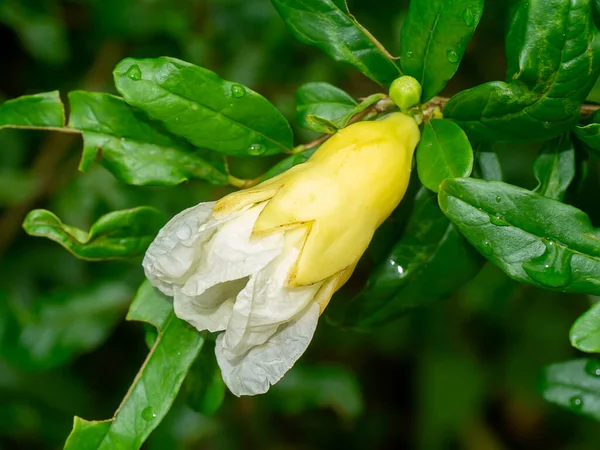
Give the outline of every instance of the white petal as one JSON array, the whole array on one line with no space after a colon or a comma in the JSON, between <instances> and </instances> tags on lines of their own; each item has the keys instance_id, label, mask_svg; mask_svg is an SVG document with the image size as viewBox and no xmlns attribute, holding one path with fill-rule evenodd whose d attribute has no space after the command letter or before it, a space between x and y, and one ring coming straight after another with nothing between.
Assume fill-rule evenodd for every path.
<instances>
[{"instance_id":1,"label":"white petal","mask_svg":"<svg viewBox=\"0 0 600 450\"><path fill-rule=\"evenodd\" d=\"M204 244L192 274L180 290L175 290L174 301L177 316L191 323L199 330L219 331L225 329L230 317L235 297L245 286L249 275L256 273L266 266L281 253L284 246L284 231L276 232L263 237L252 238L252 230L257 219L265 204L260 204L249 209L221 224L208 242Z\"/></svg>"},{"instance_id":2,"label":"white petal","mask_svg":"<svg viewBox=\"0 0 600 450\"><path fill-rule=\"evenodd\" d=\"M143 265L146 276L152 284L166 294L172 296L174 286L182 285L185 281L185 277L197 256L201 244L209 238L214 227L220 223L216 221L208 222L215 202L207 202L187 209L172 218L160 231L149 247L144 258Z\"/></svg>"},{"instance_id":3,"label":"white petal","mask_svg":"<svg viewBox=\"0 0 600 450\"><path fill-rule=\"evenodd\" d=\"M199 330L207 330L211 332L220 331L225 329L229 320L235 299L238 294L244 287L247 283L249 279L245 278L239 280L235 280L215 285L205 291L200 295L196 297L189 297L176 290L174 297L174 310L177 317L188 322Z\"/></svg>"},{"instance_id":4,"label":"white petal","mask_svg":"<svg viewBox=\"0 0 600 450\"><path fill-rule=\"evenodd\" d=\"M218 335L216 343L215 352L225 383L233 394L237 396L262 394L268 390L270 386L280 380L303 353L312 339L316 328L319 316L319 304L313 303L300 314L297 319L279 327L276 333L264 344L253 348L244 356L231 360L224 356L222 346L224 334Z\"/></svg>"},{"instance_id":5,"label":"white petal","mask_svg":"<svg viewBox=\"0 0 600 450\"><path fill-rule=\"evenodd\" d=\"M226 357L231 359L243 355L252 347L263 344L275 333L280 325L289 321L305 309L313 299L321 284L291 288L286 287L286 282L290 270L296 261L299 254L299 249L291 247L257 274L250 277L250 281L237 297L233 309L223 340L223 352Z\"/></svg>"}]
</instances>

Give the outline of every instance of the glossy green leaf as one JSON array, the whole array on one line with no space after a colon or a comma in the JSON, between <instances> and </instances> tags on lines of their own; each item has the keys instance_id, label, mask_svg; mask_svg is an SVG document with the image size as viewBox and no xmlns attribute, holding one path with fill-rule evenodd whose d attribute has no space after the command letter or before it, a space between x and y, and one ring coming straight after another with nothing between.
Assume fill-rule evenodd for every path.
<instances>
[{"instance_id":1,"label":"glossy green leaf","mask_svg":"<svg viewBox=\"0 0 600 450\"><path fill-rule=\"evenodd\" d=\"M167 130L186 139L194 145L229 155L266 155L290 151L293 144L292 131L286 119L268 100L245 86L224 80L211 71L174 58L162 57L151 59L140 59L126 58L117 65L114 71L115 85L127 103L148 113L151 118L161 121Z\"/></svg>"},{"instance_id":2,"label":"glossy green leaf","mask_svg":"<svg viewBox=\"0 0 600 450\"><path fill-rule=\"evenodd\" d=\"M587 311L576 320L570 331L570 337L571 345L580 350L585 352L600 353L600 303L596 303Z\"/></svg>"},{"instance_id":3,"label":"glossy green leaf","mask_svg":"<svg viewBox=\"0 0 600 450\"><path fill-rule=\"evenodd\" d=\"M290 156L284 159L278 163L266 172L263 176L263 180L265 180L273 177L288 170L292 167L299 164L306 162L318 148L316 145L315 147L308 149L296 154Z\"/></svg>"},{"instance_id":4,"label":"glossy green leaf","mask_svg":"<svg viewBox=\"0 0 600 450\"><path fill-rule=\"evenodd\" d=\"M592 227L589 217L579 209L544 196L509 184L472 179L448 179L441 184L438 200L443 211L454 223L471 244L513 279L544 288L568 292L600 294L600 231Z\"/></svg>"},{"instance_id":5,"label":"glossy green leaf","mask_svg":"<svg viewBox=\"0 0 600 450\"><path fill-rule=\"evenodd\" d=\"M560 363L553 364L545 368L542 379L541 390L545 399L570 411L578 414L600 420L600 360L594 359L576 359Z\"/></svg>"},{"instance_id":6,"label":"glossy green leaf","mask_svg":"<svg viewBox=\"0 0 600 450\"><path fill-rule=\"evenodd\" d=\"M221 371L217 363L214 351L206 351L200 354L192 366L185 381L185 386L187 393L187 402L189 406L197 412L206 415L212 415L217 411L223 402L226 392L226 387L222 378Z\"/></svg>"},{"instance_id":7,"label":"glossy green leaf","mask_svg":"<svg viewBox=\"0 0 600 450\"><path fill-rule=\"evenodd\" d=\"M65 444L65 450L137 450L162 420L170 408L191 365L201 350L204 340L202 335L182 321L175 317L170 300L152 288L148 282L144 282L131 306L127 319L152 323L158 329L158 336L145 361L113 418L105 421L89 421L76 417L73 429Z\"/></svg>"},{"instance_id":8,"label":"glossy green leaf","mask_svg":"<svg viewBox=\"0 0 600 450\"><path fill-rule=\"evenodd\" d=\"M474 148L475 152L473 172L473 177L482 178L487 180L502 181L503 179L503 173L501 164L494 146L490 143L480 143Z\"/></svg>"},{"instance_id":9,"label":"glossy green leaf","mask_svg":"<svg viewBox=\"0 0 600 450\"><path fill-rule=\"evenodd\" d=\"M27 233L33 236L45 237L58 243L78 258L91 261L135 257L143 254L160 229L165 224L166 219L163 213L153 208L147 207L140 207L132 209L112 212L103 216L94 223L89 232L61 223L60 219L50 211L39 209L30 211L24 220L23 227Z\"/></svg>"},{"instance_id":10,"label":"glossy green leaf","mask_svg":"<svg viewBox=\"0 0 600 450\"><path fill-rule=\"evenodd\" d=\"M465 177L470 175L473 167L474 155L469 140L460 127L450 121L439 119L434 119L425 123L416 153L417 166L420 182L432 191L437 192L441 182L448 178Z\"/></svg>"},{"instance_id":11,"label":"glossy green leaf","mask_svg":"<svg viewBox=\"0 0 600 450\"><path fill-rule=\"evenodd\" d=\"M487 83L462 92L450 99L444 110L445 117L455 120L472 137L479 140L516 141L543 141L564 133L579 120L581 106L596 81L600 67L600 51L591 12L591 0L530 0L519 3L507 37L508 83L498 81Z\"/></svg>"},{"instance_id":12,"label":"glossy green leaf","mask_svg":"<svg viewBox=\"0 0 600 450\"><path fill-rule=\"evenodd\" d=\"M364 411L364 402L360 387L357 382L355 374L344 368L333 366L304 366L300 365L293 368L283 379L273 386L267 396L274 405L276 409L286 414L298 414L318 408L330 408L343 419L349 421L357 418Z\"/></svg>"},{"instance_id":13,"label":"glossy green leaf","mask_svg":"<svg viewBox=\"0 0 600 450\"><path fill-rule=\"evenodd\" d=\"M18 332L6 331L0 339L0 352L7 361L16 366L32 370L44 370L64 364L77 355L92 350L106 340L116 325L124 315L133 293L125 282L105 281L104 282L75 290L63 290L37 299L34 305L18 310L15 305L2 313L14 320L19 317L20 326Z\"/></svg>"},{"instance_id":14,"label":"glossy green leaf","mask_svg":"<svg viewBox=\"0 0 600 450\"><path fill-rule=\"evenodd\" d=\"M445 86L447 82L455 73L464 54L466 46L473 34L483 12L484 0L411 0L407 16L402 26L401 39L401 67L404 73L417 79L423 88L422 101L427 101L440 92Z\"/></svg>"},{"instance_id":15,"label":"glossy green leaf","mask_svg":"<svg viewBox=\"0 0 600 450\"><path fill-rule=\"evenodd\" d=\"M227 184L228 180L224 162L211 160L207 152L201 152L185 141L172 136L158 123L150 121L142 112L127 105L123 99L108 94L79 91L69 92L71 108L69 127L83 132L84 146L80 169L85 171L98 159L116 178L125 183L137 185L174 185L192 179L202 179L214 184Z\"/></svg>"},{"instance_id":16,"label":"glossy green leaf","mask_svg":"<svg viewBox=\"0 0 600 450\"><path fill-rule=\"evenodd\" d=\"M5 127L16 128L62 128L65 124L65 116L63 104L57 91L43 93L23 96L10 100L6 101L0 105L0 129Z\"/></svg>"},{"instance_id":17,"label":"glossy green leaf","mask_svg":"<svg viewBox=\"0 0 600 450\"><path fill-rule=\"evenodd\" d=\"M296 91L296 110L298 123L303 127L309 129L322 132L335 132L336 128L335 125L332 129L315 128L314 123L309 120L310 117L316 117L325 119L332 122L348 114L353 110L357 103L352 97L342 90L328 83L320 82L314 82L303 85Z\"/></svg>"},{"instance_id":18,"label":"glossy green leaf","mask_svg":"<svg viewBox=\"0 0 600 450\"><path fill-rule=\"evenodd\" d=\"M386 258L372 273L364 290L349 303L343 321L344 325L360 328L371 328L398 318L412 309L448 297L477 273L482 264L482 260L477 253L465 240L439 209L435 194L422 187L418 192L404 233Z\"/></svg>"},{"instance_id":19,"label":"glossy green leaf","mask_svg":"<svg viewBox=\"0 0 600 450\"><path fill-rule=\"evenodd\" d=\"M335 60L348 63L373 80L383 86L389 86L393 80L401 75L400 70L395 63L393 58L381 44L350 14L345 0L272 0L273 4L285 22L292 34L299 40L304 43L321 49Z\"/></svg>"},{"instance_id":20,"label":"glossy green leaf","mask_svg":"<svg viewBox=\"0 0 600 450\"><path fill-rule=\"evenodd\" d=\"M535 176L539 183L535 190L536 191L550 198L562 201L567 190L575 177L576 171L576 158L574 146L568 134L565 134L545 143L536 157L533 168Z\"/></svg>"},{"instance_id":21,"label":"glossy green leaf","mask_svg":"<svg viewBox=\"0 0 600 450\"><path fill-rule=\"evenodd\" d=\"M590 123L579 125L573 128L572 131L577 138L586 144L586 148L592 153L600 158L600 114L597 112L592 115Z\"/></svg>"}]
</instances>

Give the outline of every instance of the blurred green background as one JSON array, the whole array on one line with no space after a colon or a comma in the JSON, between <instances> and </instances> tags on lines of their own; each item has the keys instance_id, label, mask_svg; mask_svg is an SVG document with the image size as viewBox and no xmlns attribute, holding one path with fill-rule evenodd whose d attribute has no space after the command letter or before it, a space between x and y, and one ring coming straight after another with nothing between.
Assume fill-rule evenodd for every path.
<instances>
[{"instance_id":1,"label":"blurred green background","mask_svg":"<svg viewBox=\"0 0 600 450\"><path fill-rule=\"evenodd\" d=\"M488 265L450 300L419 310L368 335L338 329L323 319L310 349L288 376L265 396L237 399L229 394L218 411L208 415L194 394L201 373L193 373L168 416L143 448L152 449L317 449L321 448L449 450L598 449L598 424L545 403L536 389L542 366L576 356L568 341L569 326L594 298L558 294L518 285ZM61 448L76 414L89 420L111 417L147 353L142 324L123 322L130 301L143 276L140 261L89 263L77 260L53 242L26 236L20 225L31 208L47 207L67 223L87 229L96 218L109 211L143 205L156 206L171 215L198 202L217 198L229 190L191 182L173 189L123 186L99 165L84 175L76 171L82 145L80 137L55 133L2 130L0 142L0 450ZM276 104L293 123L295 90L306 81L327 81L360 98L381 89L353 70L294 40L268 0L0 0L0 100L57 89L63 94L74 89L114 92L111 70L122 57L174 56L208 68L225 78L246 84ZM447 95L485 81L503 78L505 69L503 36L509 2L488 2L481 23L458 73L445 90ZM349 0L350 11L394 54L399 54L399 33L409 0ZM537 146L498 147L506 181L528 188L536 186L530 170ZM332 302L332 309L340 308L361 288L376 252L367 253L356 276ZM597 222L600 210L593 193L599 188L595 162L582 186L581 207ZM232 159L232 170L240 177L256 176L277 161L272 158ZM293 124L299 144L316 137ZM382 238L376 243L379 252L393 244Z\"/></svg>"}]
</instances>

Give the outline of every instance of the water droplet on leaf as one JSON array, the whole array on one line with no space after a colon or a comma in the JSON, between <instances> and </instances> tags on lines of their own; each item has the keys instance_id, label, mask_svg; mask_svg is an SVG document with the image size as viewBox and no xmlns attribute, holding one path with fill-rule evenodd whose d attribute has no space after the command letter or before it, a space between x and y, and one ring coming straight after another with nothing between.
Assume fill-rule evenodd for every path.
<instances>
[{"instance_id":1,"label":"water droplet on leaf","mask_svg":"<svg viewBox=\"0 0 600 450\"><path fill-rule=\"evenodd\" d=\"M413 52L411 51L407 51L406 53L406 57L408 58L412 58L413 56Z\"/></svg>"},{"instance_id":2,"label":"water droplet on leaf","mask_svg":"<svg viewBox=\"0 0 600 450\"><path fill-rule=\"evenodd\" d=\"M497 203L500 203L502 200L503 199L499 196L497 196L495 200L496 200Z\"/></svg>"},{"instance_id":3,"label":"water droplet on leaf","mask_svg":"<svg viewBox=\"0 0 600 450\"><path fill-rule=\"evenodd\" d=\"M463 19L466 25L470 27L471 26L474 24L475 18L473 12L470 10L472 9L466 9L463 15Z\"/></svg>"},{"instance_id":4,"label":"water droplet on leaf","mask_svg":"<svg viewBox=\"0 0 600 450\"><path fill-rule=\"evenodd\" d=\"M399 277L403 277L405 273L405 269L393 259L390 259L389 262L390 265L394 268L397 273Z\"/></svg>"},{"instance_id":5,"label":"water droplet on leaf","mask_svg":"<svg viewBox=\"0 0 600 450\"><path fill-rule=\"evenodd\" d=\"M141 414L143 419L147 421L150 421L157 417L157 416L154 412L152 407L147 407L143 409L142 414Z\"/></svg>"},{"instance_id":6,"label":"water droplet on leaf","mask_svg":"<svg viewBox=\"0 0 600 450\"><path fill-rule=\"evenodd\" d=\"M236 98L240 98L244 96L245 96L246 92L245 88L241 85L237 84L233 84L231 88L232 96Z\"/></svg>"},{"instance_id":7,"label":"water droplet on leaf","mask_svg":"<svg viewBox=\"0 0 600 450\"><path fill-rule=\"evenodd\" d=\"M490 216L490 223L492 223L494 225L503 227L508 225L499 214L494 215Z\"/></svg>"},{"instance_id":8,"label":"water droplet on leaf","mask_svg":"<svg viewBox=\"0 0 600 450\"><path fill-rule=\"evenodd\" d=\"M571 261L573 253L560 246L555 245L553 241L542 240L546 248L543 254L528 261L523 263L522 267L529 277L536 282L544 286L552 288L563 288L569 285L572 281L572 274Z\"/></svg>"},{"instance_id":9,"label":"water droplet on leaf","mask_svg":"<svg viewBox=\"0 0 600 450\"><path fill-rule=\"evenodd\" d=\"M266 150L265 146L261 144L256 143L252 144L251 144L247 152L251 155L259 155L263 154Z\"/></svg>"},{"instance_id":10,"label":"water droplet on leaf","mask_svg":"<svg viewBox=\"0 0 600 450\"><path fill-rule=\"evenodd\" d=\"M589 360L588 360L585 366L585 371L590 375L596 377L600 377L600 360L596 359L591 359Z\"/></svg>"},{"instance_id":11,"label":"water droplet on leaf","mask_svg":"<svg viewBox=\"0 0 600 450\"><path fill-rule=\"evenodd\" d=\"M457 53L454 49L451 49L447 51L447 58L449 62L454 63L458 62L459 58L459 57Z\"/></svg>"},{"instance_id":12,"label":"water droplet on leaf","mask_svg":"<svg viewBox=\"0 0 600 450\"><path fill-rule=\"evenodd\" d=\"M196 104L193 104L191 108L192 110L197 111L199 108L200 107Z\"/></svg>"},{"instance_id":13,"label":"water droplet on leaf","mask_svg":"<svg viewBox=\"0 0 600 450\"><path fill-rule=\"evenodd\" d=\"M494 252L493 251L491 244L488 240L484 240L482 243L482 252L486 255L490 255Z\"/></svg>"},{"instance_id":14,"label":"water droplet on leaf","mask_svg":"<svg viewBox=\"0 0 600 450\"><path fill-rule=\"evenodd\" d=\"M140 81L142 77L142 73L140 68L137 64L133 64L135 65L130 66L125 75L129 78L134 81Z\"/></svg>"},{"instance_id":15,"label":"water droplet on leaf","mask_svg":"<svg viewBox=\"0 0 600 450\"><path fill-rule=\"evenodd\" d=\"M569 402L572 408L579 410L582 409L583 405L583 399L579 396L574 396L569 399Z\"/></svg>"}]
</instances>

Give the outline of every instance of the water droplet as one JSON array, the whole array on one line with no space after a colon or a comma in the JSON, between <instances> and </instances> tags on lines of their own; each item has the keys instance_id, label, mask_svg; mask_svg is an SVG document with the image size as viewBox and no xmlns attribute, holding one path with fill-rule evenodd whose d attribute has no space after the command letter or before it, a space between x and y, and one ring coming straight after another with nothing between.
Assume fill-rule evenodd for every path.
<instances>
[{"instance_id":1,"label":"water droplet","mask_svg":"<svg viewBox=\"0 0 600 450\"><path fill-rule=\"evenodd\" d=\"M583 405L583 399L579 396L574 396L569 399L569 402L572 408L579 410L582 409Z\"/></svg>"},{"instance_id":2,"label":"water droplet","mask_svg":"<svg viewBox=\"0 0 600 450\"><path fill-rule=\"evenodd\" d=\"M246 95L246 90L243 86L238 84L235 84L231 86L231 88L232 96L236 98L240 98Z\"/></svg>"},{"instance_id":3,"label":"water droplet","mask_svg":"<svg viewBox=\"0 0 600 450\"><path fill-rule=\"evenodd\" d=\"M184 224L177 230L176 235L177 237L182 240L186 240L192 235L192 231L190 227L186 224Z\"/></svg>"},{"instance_id":4,"label":"water droplet","mask_svg":"<svg viewBox=\"0 0 600 450\"><path fill-rule=\"evenodd\" d=\"M493 249L490 242L488 240L484 240L482 243L482 252L486 255L490 255L493 253Z\"/></svg>"},{"instance_id":5,"label":"water droplet","mask_svg":"<svg viewBox=\"0 0 600 450\"><path fill-rule=\"evenodd\" d=\"M543 242L546 248L543 254L522 264L524 270L531 279L544 286L552 288L563 288L569 285L572 281L572 276L571 261L573 254L565 249L561 246L557 246L554 242L544 239Z\"/></svg>"},{"instance_id":6,"label":"water droplet","mask_svg":"<svg viewBox=\"0 0 600 450\"><path fill-rule=\"evenodd\" d=\"M256 143L252 144L251 144L247 152L251 155L259 155L263 154L266 150L265 146L261 144Z\"/></svg>"},{"instance_id":7,"label":"water droplet","mask_svg":"<svg viewBox=\"0 0 600 450\"><path fill-rule=\"evenodd\" d=\"M157 416L154 412L152 407L149 406L149 407L144 408L141 415L142 415L142 418L147 421L150 421L157 417Z\"/></svg>"},{"instance_id":8,"label":"water droplet","mask_svg":"<svg viewBox=\"0 0 600 450\"><path fill-rule=\"evenodd\" d=\"M596 359L589 359L586 364L585 367L585 371L590 375L596 377L600 377L600 360Z\"/></svg>"},{"instance_id":9,"label":"water droplet","mask_svg":"<svg viewBox=\"0 0 600 450\"><path fill-rule=\"evenodd\" d=\"M399 277L403 277L405 273L405 269L399 264L394 260L390 259L389 262L390 265L394 268L397 273L397 274Z\"/></svg>"},{"instance_id":10,"label":"water droplet","mask_svg":"<svg viewBox=\"0 0 600 450\"><path fill-rule=\"evenodd\" d=\"M497 196L495 200L496 200L497 203L500 203L502 200L503 199L499 196Z\"/></svg>"},{"instance_id":11,"label":"water droplet","mask_svg":"<svg viewBox=\"0 0 600 450\"><path fill-rule=\"evenodd\" d=\"M492 223L494 225L504 227L510 225L506 222L504 220L499 214L494 215L496 216L490 216L490 223Z\"/></svg>"},{"instance_id":12,"label":"water droplet","mask_svg":"<svg viewBox=\"0 0 600 450\"><path fill-rule=\"evenodd\" d=\"M471 9L466 9L464 13L463 14L463 19L466 25L470 27L471 26L474 24L475 18L473 12L472 13Z\"/></svg>"},{"instance_id":13,"label":"water droplet","mask_svg":"<svg viewBox=\"0 0 600 450\"><path fill-rule=\"evenodd\" d=\"M407 51L406 53L406 57L408 58L412 58L413 56L413 52L411 51Z\"/></svg>"},{"instance_id":14,"label":"water droplet","mask_svg":"<svg viewBox=\"0 0 600 450\"><path fill-rule=\"evenodd\" d=\"M140 68L137 64L133 64L135 65L130 66L125 75L132 80L135 81L141 80L142 76L142 73Z\"/></svg>"},{"instance_id":15,"label":"water droplet","mask_svg":"<svg viewBox=\"0 0 600 450\"><path fill-rule=\"evenodd\" d=\"M447 51L447 58L449 62L453 63L457 63L459 59L459 57L457 53L454 49L451 49Z\"/></svg>"},{"instance_id":16,"label":"water droplet","mask_svg":"<svg viewBox=\"0 0 600 450\"><path fill-rule=\"evenodd\" d=\"M197 111L199 108L200 107L196 104L193 104L191 108L192 110Z\"/></svg>"}]
</instances>

